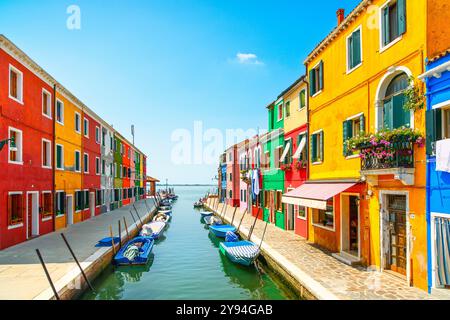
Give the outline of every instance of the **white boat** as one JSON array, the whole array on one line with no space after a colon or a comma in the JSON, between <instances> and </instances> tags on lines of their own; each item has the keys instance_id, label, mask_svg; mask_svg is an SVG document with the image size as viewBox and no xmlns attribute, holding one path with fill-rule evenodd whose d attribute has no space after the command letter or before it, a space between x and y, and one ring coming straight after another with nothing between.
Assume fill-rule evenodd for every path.
<instances>
[{"instance_id":1,"label":"white boat","mask_svg":"<svg viewBox=\"0 0 450 320\"><path fill-rule=\"evenodd\" d=\"M162 234L166 226L166 222L157 221L153 222L143 225L141 230L140 235L144 237L149 237L154 239L158 239Z\"/></svg>"}]
</instances>

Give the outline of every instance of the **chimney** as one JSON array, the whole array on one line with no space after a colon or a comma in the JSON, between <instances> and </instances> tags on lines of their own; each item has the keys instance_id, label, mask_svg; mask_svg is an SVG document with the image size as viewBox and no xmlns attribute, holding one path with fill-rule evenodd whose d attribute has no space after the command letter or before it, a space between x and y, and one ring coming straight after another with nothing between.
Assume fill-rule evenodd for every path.
<instances>
[{"instance_id":1,"label":"chimney","mask_svg":"<svg viewBox=\"0 0 450 320\"><path fill-rule=\"evenodd\" d=\"M338 25L339 26L344 21L345 17L345 10L343 9L338 9L336 15L337 15Z\"/></svg>"}]
</instances>

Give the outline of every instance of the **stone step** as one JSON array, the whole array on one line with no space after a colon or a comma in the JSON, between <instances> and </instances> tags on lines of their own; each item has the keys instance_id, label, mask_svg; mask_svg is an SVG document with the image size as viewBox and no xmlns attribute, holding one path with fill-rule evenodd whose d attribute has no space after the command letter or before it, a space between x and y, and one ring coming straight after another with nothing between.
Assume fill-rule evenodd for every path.
<instances>
[{"instance_id":1,"label":"stone step","mask_svg":"<svg viewBox=\"0 0 450 320\"><path fill-rule=\"evenodd\" d=\"M359 258L352 255L344 252L339 252L341 253L333 253L332 256L343 263L344 263L350 266L360 265L361 264L361 260Z\"/></svg>"}]
</instances>

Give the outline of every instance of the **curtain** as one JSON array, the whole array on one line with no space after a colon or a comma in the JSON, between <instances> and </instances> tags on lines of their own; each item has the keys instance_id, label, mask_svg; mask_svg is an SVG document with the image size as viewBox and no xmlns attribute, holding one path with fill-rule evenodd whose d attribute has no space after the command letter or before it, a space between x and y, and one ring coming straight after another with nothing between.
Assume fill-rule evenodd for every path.
<instances>
[{"instance_id":1,"label":"curtain","mask_svg":"<svg viewBox=\"0 0 450 320\"><path fill-rule=\"evenodd\" d=\"M435 218L436 242L436 284L438 287L448 285L450 285L450 219L444 218Z\"/></svg>"}]
</instances>

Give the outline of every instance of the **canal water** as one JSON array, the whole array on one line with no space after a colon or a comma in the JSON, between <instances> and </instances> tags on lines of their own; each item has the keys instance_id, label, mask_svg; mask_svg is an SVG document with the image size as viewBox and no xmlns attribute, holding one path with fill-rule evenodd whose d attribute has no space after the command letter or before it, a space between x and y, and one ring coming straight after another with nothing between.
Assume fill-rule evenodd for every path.
<instances>
[{"instance_id":1,"label":"canal water","mask_svg":"<svg viewBox=\"0 0 450 320\"><path fill-rule=\"evenodd\" d=\"M173 218L163 238L157 241L153 250L153 257L147 266L139 267L110 267L101 274L93 284L97 293L86 292L81 298L87 300L119 300L123 299L144 300L184 300L188 299L201 300L217 299L222 300L241 299L245 300L254 299L297 299L296 295L285 286L281 281L262 266L259 271L255 266L249 268L233 264L218 251L219 240L211 235L205 226L201 221L199 212L193 209L193 203L206 193L207 187L176 187L175 191L180 196L173 208Z\"/></svg>"}]
</instances>

